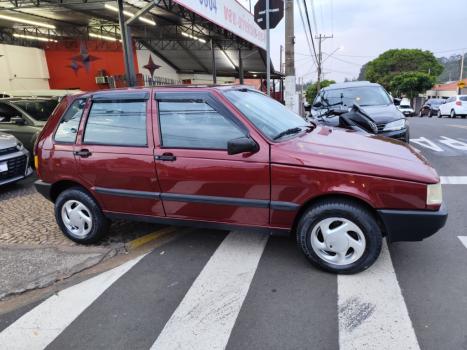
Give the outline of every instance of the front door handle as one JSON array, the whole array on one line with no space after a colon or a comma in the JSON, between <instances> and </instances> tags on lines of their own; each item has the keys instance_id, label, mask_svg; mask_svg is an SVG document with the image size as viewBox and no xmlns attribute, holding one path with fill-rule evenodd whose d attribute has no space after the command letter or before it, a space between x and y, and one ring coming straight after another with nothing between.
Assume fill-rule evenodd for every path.
<instances>
[{"instance_id":1,"label":"front door handle","mask_svg":"<svg viewBox=\"0 0 467 350\"><path fill-rule=\"evenodd\" d=\"M83 158L86 158L92 155L92 153L87 149L83 149L79 151L75 151L74 154Z\"/></svg>"},{"instance_id":2,"label":"front door handle","mask_svg":"<svg viewBox=\"0 0 467 350\"><path fill-rule=\"evenodd\" d=\"M171 153L165 153L161 155L156 155L155 158L156 160L165 161L174 161L176 160L176 156Z\"/></svg>"}]
</instances>

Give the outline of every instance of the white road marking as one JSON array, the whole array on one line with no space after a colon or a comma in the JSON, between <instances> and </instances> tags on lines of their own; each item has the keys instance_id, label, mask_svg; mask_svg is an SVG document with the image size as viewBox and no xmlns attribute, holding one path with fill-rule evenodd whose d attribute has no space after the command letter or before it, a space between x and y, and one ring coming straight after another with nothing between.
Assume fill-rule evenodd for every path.
<instances>
[{"instance_id":1,"label":"white road marking","mask_svg":"<svg viewBox=\"0 0 467 350\"><path fill-rule=\"evenodd\" d=\"M361 273L354 275L338 275L339 340L340 350L357 350L364 349L393 350L406 349L419 350L420 348L408 312L406 305L399 286L386 243L384 242L381 255L372 267Z\"/></svg>"},{"instance_id":2,"label":"white road marking","mask_svg":"<svg viewBox=\"0 0 467 350\"><path fill-rule=\"evenodd\" d=\"M0 342L2 349L15 350L38 350L46 347L63 331L94 301L109 287L143 258L144 255L127 262L113 269L96 276L90 279L68 288L52 296L24 315L0 333Z\"/></svg>"},{"instance_id":3,"label":"white road marking","mask_svg":"<svg viewBox=\"0 0 467 350\"><path fill-rule=\"evenodd\" d=\"M414 139L410 139L411 144L412 143L415 143L425 148L427 148L437 152L444 152L444 150L437 145L435 143L424 137L419 137L421 138Z\"/></svg>"},{"instance_id":4,"label":"white road marking","mask_svg":"<svg viewBox=\"0 0 467 350\"><path fill-rule=\"evenodd\" d=\"M467 236L458 236L458 237L461 242L465 247L466 249L467 247Z\"/></svg>"},{"instance_id":5,"label":"white road marking","mask_svg":"<svg viewBox=\"0 0 467 350\"><path fill-rule=\"evenodd\" d=\"M247 293L268 239L267 235L256 233L232 232L223 241L201 272L171 317L154 343L151 349L208 349L212 350L225 349L237 317Z\"/></svg>"},{"instance_id":6,"label":"white road marking","mask_svg":"<svg viewBox=\"0 0 467 350\"><path fill-rule=\"evenodd\" d=\"M461 141L446 137L447 136L439 136L444 139L440 139L439 142L444 144L455 149L463 151L467 151L467 143L461 142Z\"/></svg>"},{"instance_id":7,"label":"white road marking","mask_svg":"<svg viewBox=\"0 0 467 350\"><path fill-rule=\"evenodd\" d=\"M467 183L467 176L440 176L441 184L451 185L456 184L466 185Z\"/></svg>"}]
</instances>

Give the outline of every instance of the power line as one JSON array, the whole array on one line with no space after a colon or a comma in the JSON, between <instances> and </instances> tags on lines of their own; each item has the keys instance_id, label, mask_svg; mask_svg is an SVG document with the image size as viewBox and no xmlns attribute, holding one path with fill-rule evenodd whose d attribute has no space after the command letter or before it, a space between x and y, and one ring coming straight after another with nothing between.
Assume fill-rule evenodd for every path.
<instances>
[{"instance_id":1,"label":"power line","mask_svg":"<svg viewBox=\"0 0 467 350\"><path fill-rule=\"evenodd\" d=\"M318 31L316 18L315 13L316 13L314 4L314 0L310 0L311 5L312 15L314 25L315 33L319 32Z\"/></svg>"},{"instance_id":2,"label":"power line","mask_svg":"<svg viewBox=\"0 0 467 350\"><path fill-rule=\"evenodd\" d=\"M307 17L308 28L310 33L311 41L313 49L313 54L314 52L316 62L318 63L319 61L318 56L316 52L315 43L314 44L313 34L311 28L310 22L307 5L306 4L306 0L303 0L304 5L305 9L306 19Z\"/></svg>"},{"instance_id":3,"label":"power line","mask_svg":"<svg viewBox=\"0 0 467 350\"><path fill-rule=\"evenodd\" d=\"M313 56L311 46L310 41L303 17L303 10L301 6L300 0L297 0L298 5L299 9L299 12L303 28L306 38L310 54L305 56ZM316 60L315 63L316 65Z\"/></svg>"}]
</instances>

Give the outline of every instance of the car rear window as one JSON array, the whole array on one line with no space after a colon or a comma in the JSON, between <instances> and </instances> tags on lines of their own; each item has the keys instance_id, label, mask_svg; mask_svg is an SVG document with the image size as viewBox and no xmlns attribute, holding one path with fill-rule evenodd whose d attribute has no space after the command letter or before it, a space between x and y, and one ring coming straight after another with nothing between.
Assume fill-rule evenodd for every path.
<instances>
[{"instance_id":1,"label":"car rear window","mask_svg":"<svg viewBox=\"0 0 467 350\"><path fill-rule=\"evenodd\" d=\"M12 103L19 107L27 113L37 121L47 121L50 116L56 107L58 103L58 99L51 99L47 100L22 100L12 101Z\"/></svg>"},{"instance_id":2,"label":"car rear window","mask_svg":"<svg viewBox=\"0 0 467 350\"><path fill-rule=\"evenodd\" d=\"M54 137L55 141L69 143L74 143L76 139L77 132L79 128L80 121L82 116L85 104L85 99L79 99L74 101L61 118L60 123L58 127Z\"/></svg>"},{"instance_id":3,"label":"car rear window","mask_svg":"<svg viewBox=\"0 0 467 350\"><path fill-rule=\"evenodd\" d=\"M94 101L90 110L86 126L84 137L84 143L89 144L97 144L121 146L147 146L146 117L146 101L132 101L134 100L124 101L106 100L104 101Z\"/></svg>"},{"instance_id":4,"label":"car rear window","mask_svg":"<svg viewBox=\"0 0 467 350\"><path fill-rule=\"evenodd\" d=\"M461 96L458 98L462 101L467 101L467 96Z\"/></svg>"}]
</instances>

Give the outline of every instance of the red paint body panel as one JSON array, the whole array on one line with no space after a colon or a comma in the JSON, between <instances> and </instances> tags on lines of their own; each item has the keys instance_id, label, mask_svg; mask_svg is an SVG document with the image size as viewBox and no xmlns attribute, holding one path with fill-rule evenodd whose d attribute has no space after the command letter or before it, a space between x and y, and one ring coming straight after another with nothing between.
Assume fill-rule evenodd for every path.
<instances>
[{"instance_id":1,"label":"red paint body panel","mask_svg":"<svg viewBox=\"0 0 467 350\"><path fill-rule=\"evenodd\" d=\"M89 108L92 102L88 100L78 133L76 145L53 144L52 135L65 109L77 96L65 98L47 124L42 133L37 148L40 166L40 176L43 181L52 184L62 180L70 180L82 185L93 194L105 212L134 214L146 217L165 217L177 219L236 224L244 226L291 229L299 209L314 199L330 195L343 195L360 199L375 209L434 210L438 208L426 206L426 184L439 183L439 177L422 156L413 148L395 140L381 139L343 130L319 126L314 130L280 142L270 142L222 95L222 88L161 88L147 89L152 95L147 104L147 147L125 147L82 144L83 133ZM252 154L227 155L227 151L166 148L161 147L158 123L157 105L153 96L159 91L190 92L199 91L208 92L231 111L234 116L246 127L250 136L259 144L259 152ZM217 197L258 201L263 205L253 206L226 204L201 203L183 199L174 199L173 195L193 196L206 198ZM99 193L95 191L96 187L154 193L154 198L131 198ZM154 160L154 156L169 152L177 158L173 161ZM93 154L87 158L74 157L73 152L85 148ZM277 202L298 206L285 211L281 205L270 210L269 206Z\"/></svg>"}]
</instances>

